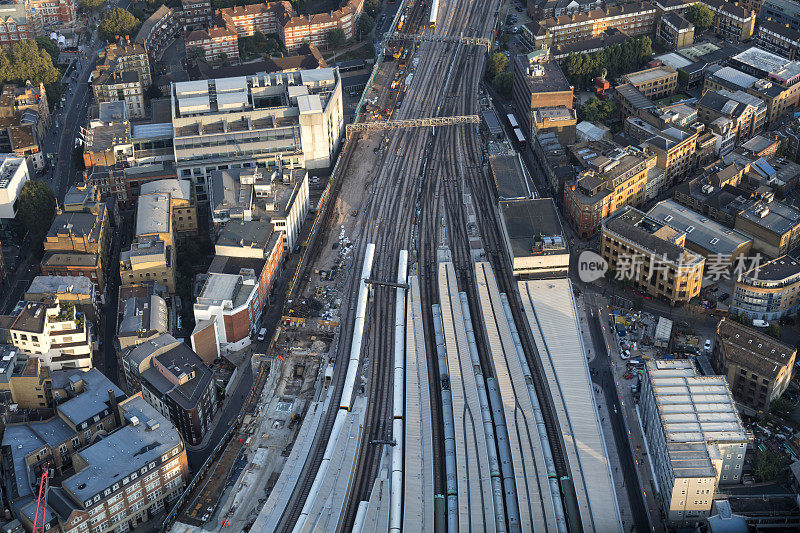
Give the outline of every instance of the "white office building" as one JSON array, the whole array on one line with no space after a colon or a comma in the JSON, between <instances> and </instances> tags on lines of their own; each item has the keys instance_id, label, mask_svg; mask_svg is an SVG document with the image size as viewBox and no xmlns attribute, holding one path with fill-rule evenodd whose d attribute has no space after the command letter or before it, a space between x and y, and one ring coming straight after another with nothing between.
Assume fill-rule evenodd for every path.
<instances>
[{"instance_id":1,"label":"white office building","mask_svg":"<svg viewBox=\"0 0 800 533\"><path fill-rule=\"evenodd\" d=\"M174 83L171 90L172 120L174 135L174 152L179 178L192 178L199 202L208 202L209 178L213 171L261 166L271 170L282 168L325 168L331 166L344 131L341 85L338 69L326 68Z\"/></svg>"},{"instance_id":2,"label":"white office building","mask_svg":"<svg viewBox=\"0 0 800 533\"><path fill-rule=\"evenodd\" d=\"M649 459L653 468L661 505L671 527L693 527L701 522L709 515L718 485L740 483L749 438L738 413L725 376L700 376L690 360L650 360L646 365L640 400L642 423L649 450Z\"/></svg>"},{"instance_id":3,"label":"white office building","mask_svg":"<svg viewBox=\"0 0 800 533\"><path fill-rule=\"evenodd\" d=\"M28 167L24 157L18 157L13 154L0 154L0 220L10 220L16 217L18 206L18 197L24 185L30 178Z\"/></svg>"}]
</instances>

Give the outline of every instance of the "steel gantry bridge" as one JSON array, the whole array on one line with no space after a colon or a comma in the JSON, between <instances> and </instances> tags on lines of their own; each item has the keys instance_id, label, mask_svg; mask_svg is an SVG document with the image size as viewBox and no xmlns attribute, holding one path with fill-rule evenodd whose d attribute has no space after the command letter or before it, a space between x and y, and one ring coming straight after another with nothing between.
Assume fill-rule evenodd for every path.
<instances>
[{"instance_id":1,"label":"steel gantry bridge","mask_svg":"<svg viewBox=\"0 0 800 533\"><path fill-rule=\"evenodd\" d=\"M435 126L441 126L474 123L479 123L481 118L477 115L464 115L460 116L435 117L399 120L393 120L347 124L346 129L347 135L357 132L365 132L389 129L388 130L418 127Z\"/></svg>"},{"instance_id":2,"label":"steel gantry bridge","mask_svg":"<svg viewBox=\"0 0 800 533\"><path fill-rule=\"evenodd\" d=\"M457 43L478 46L485 46L488 50L491 45L491 40L486 38L463 36L430 35L426 34L414 34L394 32L388 36L387 41L392 40L411 40L417 42L427 41L431 42L450 43Z\"/></svg>"}]
</instances>

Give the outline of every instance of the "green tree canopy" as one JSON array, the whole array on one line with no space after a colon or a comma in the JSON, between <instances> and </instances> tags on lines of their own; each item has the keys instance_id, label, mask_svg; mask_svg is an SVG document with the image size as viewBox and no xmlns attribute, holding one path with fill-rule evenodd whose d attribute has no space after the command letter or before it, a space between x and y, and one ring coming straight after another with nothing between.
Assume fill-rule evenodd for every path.
<instances>
[{"instance_id":1,"label":"green tree canopy","mask_svg":"<svg viewBox=\"0 0 800 533\"><path fill-rule=\"evenodd\" d=\"M511 96L513 80L513 73L509 72L501 72L496 75L492 81L492 85L495 91L497 91L502 96L506 98Z\"/></svg>"},{"instance_id":2,"label":"green tree canopy","mask_svg":"<svg viewBox=\"0 0 800 533\"><path fill-rule=\"evenodd\" d=\"M509 63L509 59L503 54L499 52L490 55L487 64L487 71L488 75L492 78L498 74L506 70Z\"/></svg>"},{"instance_id":3,"label":"green tree canopy","mask_svg":"<svg viewBox=\"0 0 800 533\"><path fill-rule=\"evenodd\" d=\"M771 402L769 412L781 417L785 417L789 415L794 408L794 404L789 400L783 397L779 397Z\"/></svg>"},{"instance_id":4,"label":"green tree canopy","mask_svg":"<svg viewBox=\"0 0 800 533\"><path fill-rule=\"evenodd\" d=\"M328 47L334 48L338 48L343 47L346 41L346 37L344 31L340 28L334 28L328 31L326 40Z\"/></svg>"},{"instance_id":5,"label":"green tree canopy","mask_svg":"<svg viewBox=\"0 0 800 533\"><path fill-rule=\"evenodd\" d=\"M44 50L50 55L51 59L54 64L57 62L60 52L60 50L56 42L48 37L42 36L38 36L35 40L39 47L39 48Z\"/></svg>"},{"instance_id":6,"label":"green tree canopy","mask_svg":"<svg viewBox=\"0 0 800 533\"><path fill-rule=\"evenodd\" d=\"M104 0L78 0L79 6L85 10L96 10L100 8L104 4Z\"/></svg>"},{"instance_id":7,"label":"green tree canopy","mask_svg":"<svg viewBox=\"0 0 800 533\"><path fill-rule=\"evenodd\" d=\"M581 114L584 119L594 123L602 123L608 120L612 115L614 111L614 104L609 100L605 100L595 97L593 97L586 102L581 108Z\"/></svg>"},{"instance_id":8,"label":"green tree canopy","mask_svg":"<svg viewBox=\"0 0 800 533\"><path fill-rule=\"evenodd\" d=\"M9 48L4 48L0 54L0 81L22 84L29 80L34 84L44 83L46 85L58 81L60 77L59 71L53 65L52 58L48 52L41 49L35 40L26 39L15 43Z\"/></svg>"},{"instance_id":9,"label":"green tree canopy","mask_svg":"<svg viewBox=\"0 0 800 533\"><path fill-rule=\"evenodd\" d=\"M25 228L31 235L33 239L40 239L50 227L55 214L55 196L49 185L42 181L27 181L23 187L19 196L18 217Z\"/></svg>"},{"instance_id":10,"label":"green tree canopy","mask_svg":"<svg viewBox=\"0 0 800 533\"><path fill-rule=\"evenodd\" d=\"M753 465L753 473L757 482L775 481L781 473L783 469L783 460L781 456L768 449L763 451L757 448Z\"/></svg>"},{"instance_id":11,"label":"green tree canopy","mask_svg":"<svg viewBox=\"0 0 800 533\"><path fill-rule=\"evenodd\" d=\"M613 79L623 74L641 67L652 58L652 42L649 37L643 36L626 42L608 47L590 54L572 54L564 61L563 66L564 73L572 85L583 88L591 84L594 78L602 75L604 68L608 79Z\"/></svg>"},{"instance_id":12,"label":"green tree canopy","mask_svg":"<svg viewBox=\"0 0 800 533\"><path fill-rule=\"evenodd\" d=\"M366 36L371 32L375 25L375 21L373 17L366 13L362 13L358 21L357 29L360 36L362 38Z\"/></svg>"},{"instance_id":13,"label":"green tree canopy","mask_svg":"<svg viewBox=\"0 0 800 533\"><path fill-rule=\"evenodd\" d=\"M701 33L712 26L714 21L714 13L704 4L698 3L690 6L685 12L684 17L694 25L697 33Z\"/></svg>"},{"instance_id":14,"label":"green tree canopy","mask_svg":"<svg viewBox=\"0 0 800 533\"><path fill-rule=\"evenodd\" d=\"M141 22L127 10L118 7L104 13L100 28L100 32L106 39L111 40L117 37L130 36L136 31Z\"/></svg>"},{"instance_id":15,"label":"green tree canopy","mask_svg":"<svg viewBox=\"0 0 800 533\"><path fill-rule=\"evenodd\" d=\"M363 8L365 12L374 17L380 12L381 8L381 0L365 0Z\"/></svg>"}]
</instances>

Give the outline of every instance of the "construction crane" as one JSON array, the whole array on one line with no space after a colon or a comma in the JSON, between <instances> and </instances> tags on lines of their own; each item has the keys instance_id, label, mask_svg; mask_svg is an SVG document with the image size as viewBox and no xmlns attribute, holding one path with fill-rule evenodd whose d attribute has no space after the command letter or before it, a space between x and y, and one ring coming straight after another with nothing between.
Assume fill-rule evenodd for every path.
<instances>
[{"instance_id":1,"label":"construction crane","mask_svg":"<svg viewBox=\"0 0 800 533\"><path fill-rule=\"evenodd\" d=\"M47 498L48 482L48 469L44 469L40 481L35 517L33 525L33 533L44 533L45 531Z\"/></svg>"}]
</instances>

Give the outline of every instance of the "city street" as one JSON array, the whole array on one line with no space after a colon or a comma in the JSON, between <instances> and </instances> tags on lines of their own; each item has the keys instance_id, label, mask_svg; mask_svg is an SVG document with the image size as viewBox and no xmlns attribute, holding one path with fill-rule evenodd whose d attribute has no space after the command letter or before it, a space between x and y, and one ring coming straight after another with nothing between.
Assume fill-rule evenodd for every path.
<instances>
[{"instance_id":1,"label":"city street","mask_svg":"<svg viewBox=\"0 0 800 533\"><path fill-rule=\"evenodd\" d=\"M594 350L596 354L590 364L594 382L602 388L607 400L614 409L604 414L610 417L622 472L614 472L615 476L623 475L629 498L629 502L634 518L637 531L649 530L652 528L643 499L643 493L631 447L622 409L625 407L620 401L611 366L612 362L606 344L600 321L600 313L596 306L590 306L587 301L590 316L589 321Z\"/></svg>"}]
</instances>

